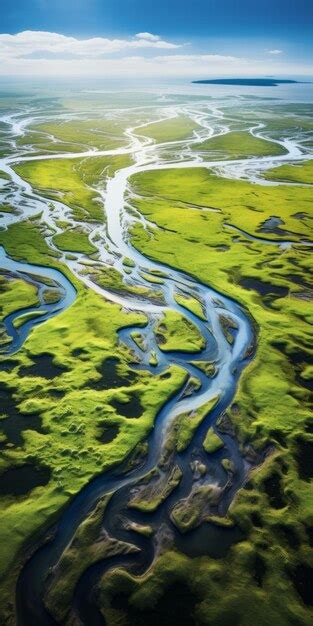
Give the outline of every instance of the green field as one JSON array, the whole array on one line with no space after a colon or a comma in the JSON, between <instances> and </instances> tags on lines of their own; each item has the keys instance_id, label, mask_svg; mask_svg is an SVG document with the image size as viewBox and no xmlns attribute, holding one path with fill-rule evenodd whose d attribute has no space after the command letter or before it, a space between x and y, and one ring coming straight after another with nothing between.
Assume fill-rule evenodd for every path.
<instances>
[{"instance_id":1,"label":"green field","mask_svg":"<svg viewBox=\"0 0 313 626\"><path fill-rule=\"evenodd\" d=\"M267 171L265 176L267 180L278 181L284 181L288 182L295 183L313 184L313 161L311 160L302 163L290 165L284 165L272 169Z\"/></svg>"},{"instance_id":2,"label":"green field","mask_svg":"<svg viewBox=\"0 0 313 626\"><path fill-rule=\"evenodd\" d=\"M245 132L230 132L230 133L212 138L193 146L193 150L207 152L211 155L216 155L216 158L220 158L224 159L228 158L237 159L258 156L282 155L286 152L279 144L255 137L249 133Z\"/></svg>"},{"instance_id":3,"label":"green field","mask_svg":"<svg viewBox=\"0 0 313 626\"><path fill-rule=\"evenodd\" d=\"M89 160L85 159L60 159L56 160L27 162L15 167L18 174L26 179L34 188L39 190L45 197L60 201L69 206L75 219L79 221L97 221L101 222L105 219L100 197L93 185L100 184L104 185L106 180L115 170L128 165L128 156L118 156L113 158L103 157L96 157Z\"/></svg>"},{"instance_id":4,"label":"green field","mask_svg":"<svg viewBox=\"0 0 313 626\"><path fill-rule=\"evenodd\" d=\"M200 128L198 124L192 121L189 117L181 115L172 119L165 120L148 125L138 129L138 133L148 137L159 143L173 141L179 141L184 140L192 136L194 131Z\"/></svg>"}]
</instances>

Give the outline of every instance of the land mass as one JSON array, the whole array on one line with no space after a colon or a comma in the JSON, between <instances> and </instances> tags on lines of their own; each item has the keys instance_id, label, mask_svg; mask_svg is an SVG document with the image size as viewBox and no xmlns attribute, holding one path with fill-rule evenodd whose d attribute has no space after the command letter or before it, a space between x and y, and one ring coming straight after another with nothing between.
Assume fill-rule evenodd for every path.
<instances>
[{"instance_id":1,"label":"land mass","mask_svg":"<svg viewBox=\"0 0 313 626\"><path fill-rule=\"evenodd\" d=\"M286 79L264 78L230 78L228 79L224 78L219 79L204 79L192 81L192 83L197 84L212 84L227 85L250 86L277 86L280 84L292 84L299 83L299 81Z\"/></svg>"}]
</instances>

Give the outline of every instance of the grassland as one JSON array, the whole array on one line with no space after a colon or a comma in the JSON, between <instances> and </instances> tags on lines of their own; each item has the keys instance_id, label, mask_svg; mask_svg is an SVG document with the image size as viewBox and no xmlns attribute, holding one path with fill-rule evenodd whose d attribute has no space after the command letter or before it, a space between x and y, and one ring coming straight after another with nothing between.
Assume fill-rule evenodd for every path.
<instances>
[{"instance_id":1,"label":"grassland","mask_svg":"<svg viewBox=\"0 0 313 626\"><path fill-rule=\"evenodd\" d=\"M193 353L202 350L205 346L205 341L195 325L184 316L173 310L166 310L164 314L164 318L160 321L155 330L160 349L167 352L173 350Z\"/></svg>"},{"instance_id":2,"label":"grassland","mask_svg":"<svg viewBox=\"0 0 313 626\"><path fill-rule=\"evenodd\" d=\"M53 239L54 244L61 250L72 252L80 252L89 255L93 253L97 250L95 246L89 241L88 234L84 231L80 229L76 228L66 229L65 231L54 236Z\"/></svg>"},{"instance_id":3,"label":"grassland","mask_svg":"<svg viewBox=\"0 0 313 626\"><path fill-rule=\"evenodd\" d=\"M42 161L26 162L15 167L17 173L25 179L36 189L42 193L48 198L61 201L72 209L75 219L80 220L94 220L103 221L103 211L99 201L98 194L84 183L77 170L78 164L76 160L51 160L47 161Z\"/></svg>"},{"instance_id":4,"label":"grassland","mask_svg":"<svg viewBox=\"0 0 313 626\"><path fill-rule=\"evenodd\" d=\"M0 320L2 320L7 316L20 308L21 309L39 304L37 289L34 285L18 278L10 278L0 275ZM10 340L1 321L0 325L0 345L4 345L9 344Z\"/></svg>"},{"instance_id":5,"label":"grassland","mask_svg":"<svg viewBox=\"0 0 313 626\"><path fill-rule=\"evenodd\" d=\"M206 318L204 314L202 305L201 304L196 298L187 296L182 294L177 294L174 296L177 303L193 313L199 317L200 319L205 320Z\"/></svg>"},{"instance_id":6,"label":"grassland","mask_svg":"<svg viewBox=\"0 0 313 626\"><path fill-rule=\"evenodd\" d=\"M216 433L213 428L214 427L210 427L207 432L206 436L204 440L203 445L204 448L207 453L211 454L222 448L224 444L221 438Z\"/></svg>"},{"instance_id":7,"label":"grassland","mask_svg":"<svg viewBox=\"0 0 313 626\"><path fill-rule=\"evenodd\" d=\"M308 161L296 164L283 165L272 169L267 171L265 175L267 180L280 181L284 181L288 182L295 183L313 184L313 160L308 160Z\"/></svg>"},{"instance_id":8,"label":"grassland","mask_svg":"<svg viewBox=\"0 0 313 626\"><path fill-rule=\"evenodd\" d=\"M161 474L159 468L152 469L143 479L137 483L135 496L129 501L128 506L143 512L148 512L155 511L160 505L180 483L182 476L182 472L180 468L174 465L170 471L165 474Z\"/></svg>"},{"instance_id":9,"label":"grassland","mask_svg":"<svg viewBox=\"0 0 313 626\"><path fill-rule=\"evenodd\" d=\"M163 303L163 294L158 290L154 290L147 286L133 285L124 281L121 273L113 267L102 267L104 268L93 269L87 268L85 271L93 281L96 284L103 288L113 292L122 294L127 293L144 298L149 298L158 302Z\"/></svg>"},{"instance_id":10,"label":"grassland","mask_svg":"<svg viewBox=\"0 0 313 626\"><path fill-rule=\"evenodd\" d=\"M103 222L105 218L100 196L98 192L92 186L96 184L104 187L107 179L115 170L128 164L130 159L126 156L118 156L113 158L101 157L94 157L90 159L56 159L28 162L15 166L17 173L26 180L45 197L61 201L71 209L74 218L79 221L96 221Z\"/></svg>"},{"instance_id":11,"label":"grassland","mask_svg":"<svg viewBox=\"0 0 313 626\"><path fill-rule=\"evenodd\" d=\"M168 119L145 126L141 129L137 129L137 134L149 137L158 143L174 141L180 141L188 138L192 136L194 131L200 128L198 124L192 121L189 117L182 115L174 118Z\"/></svg>"},{"instance_id":12,"label":"grassland","mask_svg":"<svg viewBox=\"0 0 313 626\"><path fill-rule=\"evenodd\" d=\"M78 150L82 151L91 148L95 148L103 150L110 150L121 147L126 143L123 134L123 129L118 122L112 120L94 119L86 120L73 120L57 122L52 122L37 124L30 126L28 133L19 139L19 146L34 145L41 150L50 150L59 152L64 151L70 152Z\"/></svg>"},{"instance_id":13,"label":"grassland","mask_svg":"<svg viewBox=\"0 0 313 626\"><path fill-rule=\"evenodd\" d=\"M286 152L279 144L259 138L255 137L248 132L234 131L207 140L203 142L194 144L193 149L202 152L209 152L211 156L215 154L217 159L236 159L257 156L271 156L280 155Z\"/></svg>"},{"instance_id":14,"label":"grassland","mask_svg":"<svg viewBox=\"0 0 313 626\"><path fill-rule=\"evenodd\" d=\"M32 284L25 281L19 278L9 278L0 275L0 291L1 295L0 310L0 315L2 319L11 313L17 310L17 302L20 309L21 308L36 306L39 302L37 292L37 288Z\"/></svg>"}]
</instances>

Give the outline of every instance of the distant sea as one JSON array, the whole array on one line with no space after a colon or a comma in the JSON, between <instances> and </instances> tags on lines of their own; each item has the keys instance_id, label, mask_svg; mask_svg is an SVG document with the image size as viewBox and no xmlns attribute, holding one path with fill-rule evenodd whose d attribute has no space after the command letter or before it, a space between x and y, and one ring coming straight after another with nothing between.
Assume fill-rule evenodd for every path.
<instances>
[{"instance_id":1,"label":"distant sea","mask_svg":"<svg viewBox=\"0 0 313 626\"><path fill-rule=\"evenodd\" d=\"M205 97L221 100L226 97L252 97L266 99L275 99L293 102L313 103L313 77L303 76L289 76L283 78L300 82L282 83L275 86L259 86L248 84L234 85L193 83L194 80L201 80L197 77L160 79L152 78L129 79L119 78L115 79L95 78L52 78L47 79L12 77L0 77L0 98L24 96L51 96L56 97L61 96L74 98L81 93L98 94L137 93L157 94L164 103L170 100L170 95ZM264 77L274 81L275 77Z\"/></svg>"}]
</instances>

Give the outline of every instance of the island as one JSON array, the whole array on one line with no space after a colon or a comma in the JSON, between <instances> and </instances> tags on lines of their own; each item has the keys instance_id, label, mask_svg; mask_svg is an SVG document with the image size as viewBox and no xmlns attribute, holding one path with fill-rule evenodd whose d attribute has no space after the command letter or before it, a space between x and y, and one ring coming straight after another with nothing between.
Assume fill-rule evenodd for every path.
<instances>
[{"instance_id":1,"label":"island","mask_svg":"<svg viewBox=\"0 0 313 626\"><path fill-rule=\"evenodd\" d=\"M214 84L218 85L241 86L250 86L271 87L275 87L281 84L296 84L300 82L300 81L288 79L277 79L270 77L266 78L227 78L211 79L207 79L195 80L191 82L194 84Z\"/></svg>"}]
</instances>

